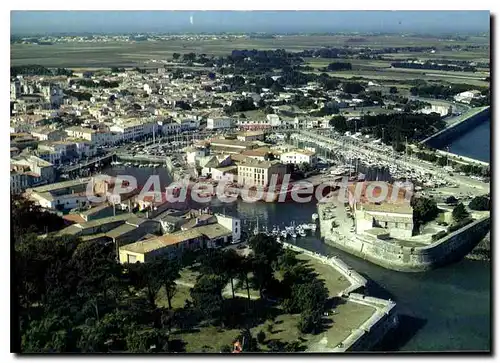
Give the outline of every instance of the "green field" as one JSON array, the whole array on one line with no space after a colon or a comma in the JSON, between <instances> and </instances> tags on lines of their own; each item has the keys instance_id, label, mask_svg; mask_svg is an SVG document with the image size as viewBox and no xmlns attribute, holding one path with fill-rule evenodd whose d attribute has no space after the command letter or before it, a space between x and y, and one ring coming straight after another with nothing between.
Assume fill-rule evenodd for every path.
<instances>
[{"instance_id":1,"label":"green field","mask_svg":"<svg viewBox=\"0 0 500 363\"><path fill-rule=\"evenodd\" d=\"M297 51L322 47L341 47L345 45L369 47L434 46L441 47L447 45L487 45L488 38L471 38L466 41L456 42L431 38L406 37L397 35L385 36L363 36L339 35L321 36L298 35L294 36L285 36L273 39L228 39L206 40L180 40L133 42L83 43L59 43L52 45L11 44L11 65L37 64L49 67L91 67L95 68L117 66L127 67L140 66L150 59L163 59L170 58L173 52L184 53L192 52L212 55L221 55L228 54L234 49L284 49L290 51ZM474 52L448 52L455 56L475 57L477 60L489 58L489 53ZM352 38L357 39L363 38L361 42L349 42ZM414 57L421 55L409 53Z\"/></svg>"},{"instance_id":2,"label":"green field","mask_svg":"<svg viewBox=\"0 0 500 363\"><path fill-rule=\"evenodd\" d=\"M348 71L340 71L326 72L331 76L341 78L350 78L361 77L370 80L386 81L387 80L406 80L421 79L427 81L444 81L452 83L465 83L476 86L481 86L485 87L489 86L489 82L485 81L485 78L490 76L490 71L466 72L415 69L399 68L391 68L391 61L347 59L305 58L306 64L317 69L311 73L323 73L320 69L326 67L329 63L340 62L348 62L352 64L352 70ZM416 54L408 54L400 59L410 58L435 59L442 59L438 56L430 57L420 57L421 53ZM479 60L477 58L469 60ZM460 54L458 51L454 53Z\"/></svg>"}]
</instances>

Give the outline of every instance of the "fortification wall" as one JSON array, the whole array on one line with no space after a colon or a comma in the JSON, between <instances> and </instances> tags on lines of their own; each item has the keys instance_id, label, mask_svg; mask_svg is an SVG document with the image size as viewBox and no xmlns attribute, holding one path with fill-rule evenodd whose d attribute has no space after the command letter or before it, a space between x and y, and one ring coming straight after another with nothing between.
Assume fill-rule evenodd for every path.
<instances>
[{"instance_id":1,"label":"fortification wall","mask_svg":"<svg viewBox=\"0 0 500 363\"><path fill-rule=\"evenodd\" d=\"M490 115L490 109L491 108L487 107L482 110L474 114L468 118L462 121L439 132L425 140L424 139L424 143L430 146L435 148L439 148L450 142L463 134L467 131L475 127L486 120Z\"/></svg>"},{"instance_id":2,"label":"fortification wall","mask_svg":"<svg viewBox=\"0 0 500 363\"><path fill-rule=\"evenodd\" d=\"M340 273L350 282L350 286L339 293L342 298L350 302L369 306L375 308L374 314L362 324L351 332L339 345L330 351L332 352L363 351L368 351L382 340L389 331L398 325L398 318L395 303L391 301L363 295L353 291L362 291L367 284L367 280L336 256L332 257L327 257L317 253L309 251L297 246L283 242L284 247L307 255L331 266Z\"/></svg>"},{"instance_id":3,"label":"fortification wall","mask_svg":"<svg viewBox=\"0 0 500 363\"><path fill-rule=\"evenodd\" d=\"M320 232L326 243L352 254L389 269L408 272L425 271L459 259L472 250L487 233L490 228L490 217L488 216L474 222L427 246L421 247L406 247L387 241L356 236L340 239L333 235L329 226L331 224L330 220L322 220L324 204L317 204L320 218Z\"/></svg>"}]
</instances>

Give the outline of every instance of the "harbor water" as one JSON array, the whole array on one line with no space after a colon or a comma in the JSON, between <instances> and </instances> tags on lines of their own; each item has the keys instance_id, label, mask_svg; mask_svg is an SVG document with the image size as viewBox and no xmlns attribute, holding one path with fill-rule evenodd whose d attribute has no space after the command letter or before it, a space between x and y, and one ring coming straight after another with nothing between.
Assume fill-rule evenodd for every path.
<instances>
[{"instance_id":1,"label":"harbor water","mask_svg":"<svg viewBox=\"0 0 500 363\"><path fill-rule=\"evenodd\" d=\"M396 333L387 338L378 349L384 350L411 351L491 351L491 262L465 260L434 270L421 273L405 273L388 270L327 245L321 241L318 235L312 235L310 231L308 236L295 240L298 246L327 255L337 255L369 280L368 290L371 295L383 298L391 299L397 303L401 324ZM260 229L266 227L270 230L275 225L281 226L290 225L293 220L297 224L311 222L312 214L316 212L316 203L298 204L292 202L272 204L262 202L249 204L242 201L238 201L232 204L213 205L214 211L240 217L247 231L252 231L258 221ZM490 160L490 133L491 121L488 120L452 142L450 146L450 152L485 161ZM144 168L126 167L122 165L105 169L101 172L113 175L123 174L136 176L138 185L144 185L150 175L158 175L163 188L171 182L171 177L165 168Z\"/></svg>"},{"instance_id":2,"label":"harbor water","mask_svg":"<svg viewBox=\"0 0 500 363\"><path fill-rule=\"evenodd\" d=\"M380 350L415 351L445 351L466 350L483 351L491 349L490 340L490 277L491 267L490 262L464 260L448 266L424 273L404 273L388 270L334 248L323 243L318 235L312 235L310 231L307 237L297 238L296 242L299 246L327 255L337 255L370 281L368 290L371 295L383 298L389 298L397 302L401 321L400 328L380 346ZM316 203L298 204L292 202L282 203L246 203L240 200L231 204L213 203L213 211L240 217L243 225L247 231L252 231L258 222L260 228L267 227L270 231L275 224L281 227L290 225L293 220L297 224L311 222L312 214L316 212ZM165 168L144 168L126 167L122 165L109 168L101 171L110 175L134 175L137 179L138 185L144 185L150 175L159 175L162 188L170 183L171 179Z\"/></svg>"},{"instance_id":3,"label":"harbor water","mask_svg":"<svg viewBox=\"0 0 500 363\"><path fill-rule=\"evenodd\" d=\"M490 160L490 151L491 119L489 119L481 123L476 127L451 142L449 146L449 151L452 153L468 157L482 161L489 162Z\"/></svg>"}]
</instances>

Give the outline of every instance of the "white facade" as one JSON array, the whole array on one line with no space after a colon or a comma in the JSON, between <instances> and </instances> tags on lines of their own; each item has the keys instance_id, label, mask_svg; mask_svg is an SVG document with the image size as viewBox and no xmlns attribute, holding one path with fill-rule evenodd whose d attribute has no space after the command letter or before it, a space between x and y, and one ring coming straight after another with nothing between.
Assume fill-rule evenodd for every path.
<instances>
[{"instance_id":1,"label":"white facade","mask_svg":"<svg viewBox=\"0 0 500 363\"><path fill-rule=\"evenodd\" d=\"M229 118L211 118L207 119L207 129L212 129L210 130L218 129L231 128L234 124L234 120Z\"/></svg>"},{"instance_id":2,"label":"white facade","mask_svg":"<svg viewBox=\"0 0 500 363\"><path fill-rule=\"evenodd\" d=\"M187 163L191 165L195 165L199 159L204 157L208 155L208 150L205 148L191 148L186 151L186 155Z\"/></svg>"},{"instance_id":3,"label":"white facade","mask_svg":"<svg viewBox=\"0 0 500 363\"><path fill-rule=\"evenodd\" d=\"M28 180L27 175L23 173L11 172L10 175L10 185L11 193L15 194L20 193L30 186L28 184Z\"/></svg>"},{"instance_id":4,"label":"white facade","mask_svg":"<svg viewBox=\"0 0 500 363\"><path fill-rule=\"evenodd\" d=\"M32 196L41 207L49 209L56 209L61 208L67 210L82 206L89 203L88 197L83 192L83 195L79 194L67 195L63 195L56 198L48 197L44 197L38 194Z\"/></svg>"},{"instance_id":5,"label":"white facade","mask_svg":"<svg viewBox=\"0 0 500 363\"><path fill-rule=\"evenodd\" d=\"M192 119L184 119L180 121L180 130L183 131L190 130L194 130L199 128L200 123L198 120Z\"/></svg>"},{"instance_id":6,"label":"white facade","mask_svg":"<svg viewBox=\"0 0 500 363\"><path fill-rule=\"evenodd\" d=\"M216 168L203 168L202 173L202 174L206 175L211 174L211 179L219 181L232 182L236 181L236 177L235 173L228 171L224 171L223 167L222 169Z\"/></svg>"},{"instance_id":7,"label":"white facade","mask_svg":"<svg viewBox=\"0 0 500 363\"><path fill-rule=\"evenodd\" d=\"M298 165L304 163L314 165L316 164L317 160L315 153L311 151L307 150L296 150L287 152L281 154L280 159L282 163L289 164L293 164Z\"/></svg>"},{"instance_id":8,"label":"white facade","mask_svg":"<svg viewBox=\"0 0 500 363\"><path fill-rule=\"evenodd\" d=\"M472 90L470 91L466 91L458 94L454 96L454 100L458 102L466 103L470 103L473 99L476 99L481 97L481 92L477 90Z\"/></svg>"},{"instance_id":9,"label":"white facade","mask_svg":"<svg viewBox=\"0 0 500 363\"><path fill-rule=\"evenodd\" d=\"M181 131L181 124L178 123L173 121L167 121L162 123L162 133L165 134L173 134L177 133Z\"/></svg>"},{"instance_id":10,"label":"white facade","mask_svg":"<svg viewBox=\"0 0 500 363\"><path fill-rule=\"evenodd\" d=\"M281 183L286 172L286 166L277 162L262 162L256 161L254 162L248 162L238 165L238 183L244 185L252 185L265 187L269 185L272 176L276 174L277 184Z\"/></svg>"},{"instance_id":11,"label":"white facade","mask_svg":"<svg viewBox=\"0 0 500 363\"><path fill-rule=\"evenodd\" d=\"M282 123L278 115L274 114L268 114L266 117L269 122L271 126L275 127L276 126L281 126L282 124Z\"/></svg>"},{"instance_id":12,"label":"white facade","mask_svg":"<svg viewBox=\"0 0 500 363\"><path fill-rule=\"evenodd\" d=\"M110 127L110 131L117 133L116 141L128 141L143 137L148 136L153 134L153 129L158 130L158 126L157 122L149 121L142 122L140 121L132 121L128 122L121 122L114 125Z\"/></svg>"},{"instance_id":13,"label":"white facade","mask_svg":"<svg viewBox=\"0 0 500 363\"><path fill-rule=\"evenodd\" d=\"M232 239L233 243L240 241L241 237L241 220L237 218L224 215L220 214L216 214L217 222L225 228L226 228L232 231Z\"/></svg>"}]
</instances>

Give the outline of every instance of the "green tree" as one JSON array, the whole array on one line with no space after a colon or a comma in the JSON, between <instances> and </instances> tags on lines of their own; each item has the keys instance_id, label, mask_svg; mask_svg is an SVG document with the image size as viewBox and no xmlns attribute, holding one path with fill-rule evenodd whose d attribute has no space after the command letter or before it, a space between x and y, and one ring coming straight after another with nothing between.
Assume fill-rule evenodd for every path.
<instances>
[{"instance_id":1,"label":"green tree","mask_svg":"<svg viewBox=\"0 0 500 363\"><path fill-rule=\"evenodd\" d=\"M458 203L458 199L454 196L452 196L454 195L450 196L445 199L445 203L450 205L454 205Z\"/></svg>"},{"instance_id":2,"label":"green tree","mask_svg":"<svg viewBox=\"0 0 500 363\"><path fill-rule=\"evenodd\" d=\"M178 53L174 53L173 52L172 57L174 60L178 60L180 56L180 54Z\"/></svg>"},{"instance_id":3,"label":"green tree","mask_svg":"<svg viewBox=\"0 0 500 363\"><path fill-rule=\"evenodd\" d=\"M458 223L462 221L463 220L470 218L470 214L466 209L463 203L459 203L453 210L452 212L452 216L455 222Z\"/></svg>"},{"instance_id":4,"label":"green tree","mask_svg":"<svg viewBox=\"0 0 500 363\"><path fill-rule=\"evenodd\" d=\"M41 234L52 232L60 229L65 226L63 219L56 214L45 211L42 210L40 206L25 198L19 195L11 195L11 223L12 235L15 241L18 236L24 235L30 232Z\"/></svg>"},{"instance_id":5,"label":"green tree","mask_svg":"<svg viewBox=\"0 0 500 363\"><path fill-rule=\"evenodd\" d=\"M328 291L322 280L315 278L311 281L306 282L302 282L297 278L301 278L304 276L296 275L296 282L292 285L290 297L284 303L286 311L293 313L308 311L318 311L323 312L328 296Z\"/></svg>"},{"instance_id":6,"label":"green tree","mask_svg":"<svg viewBox=\"0 0 500 363\"><path fill-rule=\"evenodd\" d=\"M329 122L330 126L334 127L336 131L341 132L343 132L342 133L347 131L350 129L344 116L334 116Z\"/></svg>"},{"instance_id":7,"label":"green tree","mask_svg":"<svg viewBox=\"0 0 500 363\"><path fill-rule=\"evenodd\" d=\"M76 351L77 337L71 326L71 322L69 318L53 315L48 315L39 320L35 320L30 323L29 327L24 333L21 340L21 348L24 353L46 353L65 352Z\"/></svg>"},{"instance_id":8,"label":"green tree","mask_svg":"<svg viewBox=\"0 0 500 363\"><path fill-rule=\"evenodd\" d=\"M443 157L438 158L437 162L439 166L442 166L443 167L447 165L448 159L446 156L441 156Z\"/></svg>"},{"instance_id":9,"label":"green tree","mask_svg":"<svg viewBox=\"0 0 500 363\"><path fill-rule=\"evenodd\" d=\"M239 267L237 271L237 276L238 282L237 286L240 288L245 288L247 292L247 297L249 301L250 299L250 283L249 274L252 270L252 259L249 255L249 257L243 257L240 263Z\"/></svg>"},{"instance_id":10,"label":"green tree","mask_svg":"<svg viewBox=\"0 0 500 363\"><path fill-rule=\"evenodd\" d=\"M400 142L395 142L394 144L393 142L393 147L396 152L402 152L406 150L404 149L406 149L404 144Z\"/></svg>"},{"instance_id":11,"label":"green tree","mask_svg":"<svg viewBox=\"0 0 500 363\"><path fill-rule=\"evenodd\" d=\"M139 329L132 329L126 338L127 345L128 351L138 353L167 352L169 351L168 344L169 346L168 335L164 331L160 329L151 328L145 327L147 328L136 327Z\"/></svg>"},{"instance_id":12,"label":"green tree","mask_svg":"<svg viewBox=\"0 0 500 363\"><path fill-rule=\"evenodd\" d=\"M223 277L215 275L202 275L197 281L194 287L192 288L190 293L193 300L194 307L203 314L204 318L216 318L220 319L222 316L223 301L222 292L226 281Z\"/></svg>"},{"instance_id":13,"label":"green tree","mask_svg":"<svg viewBox=\"0 0 500 363\"><path fill-rule=\"evenodd\" d=\"M167 298L169 309L172 309L172 300L177 290L177 286L175 281L180 278L180 265L178 262L167 257L163 257L158 259L151 268L158 273L159 277L163 284Z\"/></svg>"},{"instance_id":14,"label":"green tree","mask_svg":"<svg viewBox=\"0 0 500 363\"><path fill-rule=\"evenodd\" d=\"M413 212L414 220L417 225L421 225L435 219L439 213L439 209L434 199L430 198L420 197L418 198L412 198L411 204L413 208Z\"/></svg>"},{"instance_id":15,"label":"green tree","mask_svg":"<svg viewBox=\"0 0 500 363\"><path fill-rule=\"evenodd\" d=\"M140 263L133 264L127 264L124 268L128 271L128 275L131 285L139 292L144 292L151 309L157 309L156 301L159 292L164 282L161 275L155 269L150 267L157 265L156 264Z\"/></svg>"},{"instance_id":16,"label":"green tree","mask_svg":"<svg viewBox=\"0 0 500 363\"><path fill-rule=\"evenodd\" d=\"M392 94L397 94L398 92L398 91L397 87L393 86L391 86L389 90L389 93Z\"/></svg>"},{"instance_id":17,"label":"green tree","mask_svg":"<svg viewBox=\"0 0 500 363\"><path fill-rule=\"evenodd\" d=\"M228 249L224 251L223 258L223 267L225 271L225 275L229 278L231 284L232 294L233 299L235 298L234 285L234 280L238 275L240 266L242 262L242 257L233 249Z\"/></svg>"},{"instance_id":18,"label":"green tree","mask_svg":"<svg viewBox=\"0 0 500 363\"><path fill-rule=\"evenodd\" d=\"M269 263L273 263L277 261L279 256L281 256L284 252L281 244L275 241L275 239L270 236L267 236L263 234L259 234L252 237L249 241L249 245L253 252L255 256L260 255L265 256Z\"/></svg>"},{"instance_id":19,"label":"green tree","mask_svg":"<svg viewBox=\"0 0 500 363\"><path fill-rule=\"evenodd\" d=\"M266 115L269 114L274 114L274 111L272 107L268 105L268 106L265 107L264 112Z\"/></svg>"},{"instance_id":20,"label":"green tree","mask_svg":"<svg viewBox=\"0 0 500 363\"><path fill-rule=\"evenodd\" d=\"M322 312L318 310L305 310L300 314L300 319L298 323L298 328L300 332L305 334L309 333L318 334L322 326Z\"/></svg>"},{"instance_id":21,"label":"green tree","mask_svg":"<svg viewBox=\"0 0 500 363\"><path fill-rule=\"evenodd\" d=\"M363 85L357 82L347 82L342 84L342 88L345 93L353 94L357 94L363 91L364 91L364 89Z\"/></svg>"},{"instance_id":22,"label":"green tree","mask_svg":"<svg viewBox=\"0 0 500 363\"><path fill-rule=\"evenodd\" d=\"M486 196L477 196L473 198L469 204L469 208L473 210L481 211L485 211L490 209L490 198Z\"/></svg>"}]
</instances>

